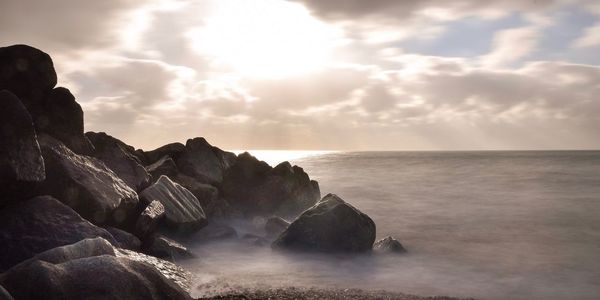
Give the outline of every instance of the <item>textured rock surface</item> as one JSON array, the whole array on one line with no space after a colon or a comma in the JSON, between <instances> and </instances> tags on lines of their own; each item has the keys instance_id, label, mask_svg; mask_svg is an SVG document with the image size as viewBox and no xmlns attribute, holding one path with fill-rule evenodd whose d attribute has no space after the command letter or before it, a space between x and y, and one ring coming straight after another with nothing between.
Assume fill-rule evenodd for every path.
<instances>
[{"instance_id":1,"label":"textured rock surface","mask_svg":"<svg viewBox=\"0 0 600 300\"><path fill-rule=\"evenodd\" d=\"M207 216L208 217L222 217L227 216L231 213L231 208L227 202L227 201L219 197L219 192L217 188L211 185L198 182L196 179L182 174L178 174L173 179L173 181L178 183L190 191L198 200Z\"/></svg>"},{"instance_id":2,"label":"textured rock surface","mask_svg":"<svg viewBox=\"0 0 600 300\"><path fill-rule=\"evenodd\" d=\"M49 196L41 196L14 204L0 211L0 258L0 272L5 270L14 265L39 253L55 247L71 244L86 238L102 237L117 246L117 242L109 232L90 223L64 204Z\"/></svg>"},{"instance_id":3,"label":"textured rock surface","mask_svg":"<svg viewBox=\"0 0 600 300\"><path fill-rule=\"evenodd\" d=\"M137 251L141 248L141 243L140 239L133 235L123 230L117 228L111 227L104 228L113 236L118 243L120 248L128 249L130 250Z\"/></svg>"},{"instance_id":4,"label":"textured rock surface","mask_svg":"<svg viewBox=\"0 0 600 300\"><path fill-rule=\"evenodd\" d=\"M158 181L140 193L140 197L146 201L146 203L150 203L155 200L160 202L165 207L165 220L167 225L180 233L187 233L198 229L207 224L206 216L196 197L188 190L179 184L175 183L165 176L161 176Z\"/></svg>"},{"instance_id":5,"label":"textured rock surface","mask_svg":"<svg viewBox=\"0 0 600 300\"><path fill-rule=\"evenodd\" d=\"M374 252L387 253L403 253L407 252L406 250L400 242L394 238L390 236L387 237L378 241L374 243L373 248Z\"/></svg>"},{"instance_id":6,"label":"textured rock surface","mask_svg":"<svg viewBox=\"0 0 600 300\"><path fill-rule=\"evenodd\" d=\"M127 145L121 141L105 133L88 132L84 135L93 143L95 150L92 155L101 160L131 188L136 191L140 191L149 186L151 181L151 176L142 165L139 159L134 155L135 151L132 147Z\"/></svg>"},{"instance_id":7,"label":"textured rock surface","mask_svg":"<svg viewBox=\"0 0 600 300\"><path fill-rule=\"evenodd\" d=\"M160 235L156 235L152 240L151 244L144 250L148 254L156 257L173 261L177 259L189 258L193 257L192 253L184 246L177 242L164 236Z\"/></svg>"},{"instance_id":8,"label":"textured rock surface","mask_svg":"<svg viewBox=\"0 0 600 300\"><path fill-rule=\"evenodd\" d=\"M77 211L80 215L96 224L121 224L126 221L133 211L138 202L138 197L136 193L101 161L95 158L76 154L71 151L61 143L49 136L42 134L38 138L46 166L47 177L40 187L40 193L52 195Z\"/></svg>"},{"instance_id":9,"label":"textured rock surface","mask_svg":"<svg viewBox=\"0 0 600 300\"><path fill-rule=\"evenodd\" d=\"M371 250L375 239L376 227L371 218L333 194L328 194L316 205L303 213L289 225L287 229L271 244L275 248L280 248L297 250L331 252L365 252Z\"/></svg>"},{"instance_id":10,"label":"textured rock surface","mask_svg":"<svg viewBox=\"0 0 600 300\"><path fill-rule=\"evenodd\" d=\"M160 222L165 216L165 208L159 201L155 200L148 205L140 215L135 223L135 227L134 231L137 236L142 239L145 239L152 235L157 229Z\"/></svg>"}]
</instances>

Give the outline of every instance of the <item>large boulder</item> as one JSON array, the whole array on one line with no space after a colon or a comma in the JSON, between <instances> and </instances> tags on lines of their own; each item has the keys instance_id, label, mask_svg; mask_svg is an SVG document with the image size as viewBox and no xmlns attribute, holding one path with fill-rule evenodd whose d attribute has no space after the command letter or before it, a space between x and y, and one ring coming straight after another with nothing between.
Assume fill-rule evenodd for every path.
<instances>
[{"instance_id":1,"label":"large boulder","mask_svg":"<svg viewBox=\"0 0 600 300\"><path fill-rule=\"evenodd\" d=\"M167 155L165 155L157 161L147 166L146 165L146 170L151 174L154 179L157 179L164 175L170 178L174 178L179 172L179 171L175 163L171 157Z\"/></svg>"},{"instance_id":2,"label":"large boulder","mask_svg":"<svg viewBox=\"0 0 600 300\"><path fill-rule=\"evenodd\" d=\"M282 163L274 168L247 153L243 153L238 156L235 164L228 169L225 173L222 185L223 196L231 206L241 209L247 215L271 215L275 214L287 217L295 217L301 212L315 204L320 199L320 190L317 182L313 180L298 166L292 166L287 162Z\"/></svg>"},{"instance_id":3,"label":"large boulder","mask_svg":"<svg viewBox=\"0 0 600 300\"><path fill-rule=\"evenodd\" d=\"M18 98L9 91L3 90L0 93L0 186L3 194L0 198L0 207L6 204L10 200L28 195L31 191L32 183L39 182L45 180L45 170L44 163L39 146L36 133L34 129L31 117L26 109Z\"/></svg>"},{"instance_id":4,"label":"large boulder","mask_svg":"<svg viewBox=\"0 0 600 300\"><path fill-rule=\"evenodd\" d=\"M268 237L275 237L280 235L290 224L291 223L287 221L282 218L278 217L270 217L266 222L264 228L265 228L265 232Z\"/></svg>"},{"instance_id":5,"label":"large boulder","mask_svg":"<svg viewBox=\"0 0 600 300\"><path fill-rule=\"evenodd\" d=\"M113 227L109 226L105 228L114 238L117 241L120 248L127 249L135 251L139 251L141 247L141 242L139 238L132 234L123 230Z\"/></svg>"},{"instance_id":6,"label":"large boulder","mask_svg":"<svg viewBox=\"0 0 600 300\"><path fill-rule=\"evenodd\" d=\"M140 239L144 240L151 236L156 230L160 222L165 216L165 209L161 202L155 200L150 202L146 208L142 212L135 223L134 232Z\"/></svg>"},{"instance_id":7,"label":"large boulder","mask_svg":"<svg viewBox=\"0 0 600 300\"><path fill-rule=\"evenodd\" d=\"M309 251L336 252L365 252L371 250L376 237L376 227L371 218L333 194L328 194L317 204L303 213L295 220L289 226L272 244L273 248Z\"/></svg>"},{"instance_id":8,"label":"large boulder","mask_svg":"<svg viewBox=\"0 0 600 300\"><path fill-rule=\"evenodd\" d=\"M59 201L49 196L40 196L11 205L0 211L0 258L0 272L5 270L20 262L48 249L73 243L86 238L102 237L116 245L117 243L113 236L105 230L94 225L82 218L70 208Z\"/></svg>"},{"instance_id":9,"label":"large boulder","mask_svg":"<svg viewBox=\"0 0 600 300\"><path fill-rule=\"evenodd\" d=\"M226 200L219 197L219 192L217 188L209 184L205 184L198 181L194 178L181 174L177 174L173 179L173 181L179 184L187 189L197 198L205 213L209 217L222 217L229 216L232 210Z\"/></svg>"},{"instance_id":10,"label":"large boulder","mask_svg":"<svg viewBox=\"0 0 600 300\"><path fill-rule=\"evenodd\" d=\"M153 256L171 261L174 261L178 259L184 259L193 257L193 254L184 246L177 242L162 235L155 235L152 240L150 244L145 248L145 253Z\"/></svg>"},{"instance_id":11,"label":"large boulder","mask_svg":"<svg viewBox=\"0 0 600 300\"><path fill-rule=\"evenodd\" d=\"M88 132L84 135L91 141L95 148L93 156L101 160L126 183L135 191L140 191L149 186L151 181L151 176L142 165L140 160L135 155L135 149L119 140L103 132L98 133L94 132Z\"/></svg>"},{"instance_id":12,"label":"large boulder","mask_svg":"<svg viewBox=\"0 0 600 300\"><path fill-rule=\"evenodd\" d=\"M178 143L172 143L160 147L156 149L149 151L144 152L145 159L148 164L152 164L156 162L165 156L168 156L176 160L180 155L186 151L185 145Z\"/></svg>"},{"instance_id":13,"label":"large boulder","mask_svg":"<svg viewBox=\"0 0 600 300\"><path fill-rule=\"evenodd\" d=\"M99 238L84 240L75 244L50 250L16 266L0 275L0 282L16 299L190 299L189 294L180 286L163 275L157 268L143 260L139 261L138 256L130 256L128 252L112 248L106 240Z\"/></svg>"},{"instance_id":14,"label":"large boulder","mask_svg":"<svg viewBox=\"0 0 600 300\"><path fill-rule=\"evenodd\" d=\"M187 233L199 229L207 224L207 218L197 198L188 190L179 184L175 183L165 176L161 176L155 183L140 193L140 196L145 203L150 203L155 200L160 202L165 208L165 222L167 226L179 233Z\"/></svg>"},{"instance_id":15,"label":"large boulder","mask_svg":"<svg viewBox=\"0 0 600 300\"><path fill-rule=\"evenodd\" d=\"M194 178L201 182L215 185L220 183L223 179L223 175L225 170L232 165L231 156L220 149L209 144L205 139L200 137L187 140L185 150L175 161L181 173L185 174Z\"/></svg>"},{"instance_id":16,"label":"large boulder","mask_svg":"<svg viewBox=\"0 0 600 300\"><path fill-rule=\"evenodd\" d=\"M39 136L39 142L46 165L47 178L40 186L40 193L52 195L72 208L85 218L96 224L113 224L118 227L125 223L135 211L138 200L137 194L101 161L95 158L76 154L70 150L63 144L50 136L43 134Z\"/></svg>"}]
</instances>

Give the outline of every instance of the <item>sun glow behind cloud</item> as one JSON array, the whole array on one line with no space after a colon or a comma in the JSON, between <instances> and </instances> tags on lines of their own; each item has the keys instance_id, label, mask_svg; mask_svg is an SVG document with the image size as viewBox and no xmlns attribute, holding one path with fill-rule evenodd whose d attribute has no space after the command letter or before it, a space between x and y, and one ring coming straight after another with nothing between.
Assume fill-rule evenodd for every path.
<instances>
[{"instance_id":1,"label":"sun glow behind cloud","mask_svg":"<svg viewBox=\"0 0 600 300\"><path fill-rule=\"evenodd\" d=\"M329 63L333 50L339 42L340 33L338 29L314 18L303 5L273 0L221 0L217 2L209 17L205 18L205 25L190 30L187 35L192 41L194 48L199 54L206 55L212 58L214 63L228 69L244 77L271 78L279 78L313 72L323 68Z\"/></svg>"}]
</instances>

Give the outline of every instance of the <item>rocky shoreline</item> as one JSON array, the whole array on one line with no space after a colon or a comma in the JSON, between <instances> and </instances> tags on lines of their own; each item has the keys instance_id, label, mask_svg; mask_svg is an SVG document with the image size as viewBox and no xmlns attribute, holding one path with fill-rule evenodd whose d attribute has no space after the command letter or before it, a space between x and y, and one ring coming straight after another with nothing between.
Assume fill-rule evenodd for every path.
<instances>
[{"instance_id":1,"label":"rocky shoreline","mask_svg":"<svg viewBox=\"0 0 600 300\"><path fill-rule=\"evenodd\" d=\"M173 143L148 151L137 149L103 132L85 132L83 111L68 88L56 87L57 77L50 55L25 44L0 48L0 233L0 299L190 299L190 274L173 262L196 256L177 241L192 239L199 242L229 239L239 239L257 246L272 247L274 251L315 251L329 253L373 253L395 255L407 251L396 239L389 237L376 242L376 226L371 218L334 194L328 194L322 198L319 186L302 168L285 162L273 167L247 153L236 155L209 144L203 137L190 138L185 144ZM451 299L447 298L426 298L397 294L351 290L306 290L290 288L277 290L247 291L211 299ZM259 233L240 235L226 220L245 219L262 227Z\"/></svg>"}]
</instances>

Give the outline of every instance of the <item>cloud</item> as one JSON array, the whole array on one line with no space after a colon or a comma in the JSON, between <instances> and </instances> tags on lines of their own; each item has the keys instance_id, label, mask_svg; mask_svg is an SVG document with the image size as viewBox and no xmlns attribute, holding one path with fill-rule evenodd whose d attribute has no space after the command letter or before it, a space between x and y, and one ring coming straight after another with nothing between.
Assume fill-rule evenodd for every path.
<instances>
[{"instance_id":1,"label":"cloud","mask_svg":"<svg viewBox=\"0 0 600 300\"><path fill-rule=\"evenodd\" d=\"M600 21L592 26L585 29L582 35L578 38L572 43L572 47L577 48L586 48L591 47L600 46Z\"/></svg>"}]
</instances>

